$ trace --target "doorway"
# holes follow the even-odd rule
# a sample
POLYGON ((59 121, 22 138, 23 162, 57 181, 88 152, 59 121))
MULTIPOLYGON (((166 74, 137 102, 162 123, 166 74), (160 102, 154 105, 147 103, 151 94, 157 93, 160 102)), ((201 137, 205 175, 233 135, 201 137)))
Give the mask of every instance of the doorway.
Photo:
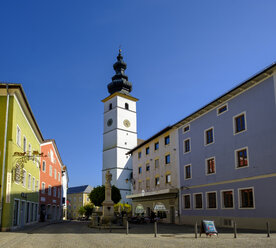
POLYGON ((25 201, 21 201, 20 212, 20 224, 22 228, 25 224, 25 201))

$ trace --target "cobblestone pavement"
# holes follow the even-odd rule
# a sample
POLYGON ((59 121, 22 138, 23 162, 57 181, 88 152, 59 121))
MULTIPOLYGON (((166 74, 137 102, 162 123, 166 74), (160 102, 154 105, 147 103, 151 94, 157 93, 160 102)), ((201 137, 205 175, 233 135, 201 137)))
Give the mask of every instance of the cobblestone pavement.
POLYGON ((134 225, 130 225, 129 235, 125 235, 125 230, 112 230, 112 233, 108 230, 100 230, 88 227, 88 222, 82 222, 72 221, 55 224, 45 225, 47 224, 39 224, 33 227, 29 227, 17 232, 4 232, 0 233, 0 247, 10 248, 30 248, 34 247, 43 248, 78 248, 95 247, 99 248, 104 247, 113 248, 111 247, 121 248, 126 247, 130 248, 135 247, 191 247, 242 247, 276 247, 276 234, 272 233, 270 238, 267 238, 265 233, 252 233, 248 232, 238 233, 237 239, 233 239, 233 234, 224 230, 216 237, 207 238, 203 234, 201 238, 195 239, 192 227, 163 224, 158 224, 158 234, 156 238, 154 237, 152 224, 134 225))

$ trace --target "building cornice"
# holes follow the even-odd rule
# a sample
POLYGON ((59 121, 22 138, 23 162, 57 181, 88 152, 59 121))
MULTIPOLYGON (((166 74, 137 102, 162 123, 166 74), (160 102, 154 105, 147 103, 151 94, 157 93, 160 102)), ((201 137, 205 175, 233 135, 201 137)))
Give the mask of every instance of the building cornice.
POLYGON ((113 98, 117 96, 119 96, 125 98, 129 100, 131 100, 135 102, 137 102, 139 99, 132 97, 133 96, 123 94, 119 92, 116 92, 111 95, 103 99, 102 102, 104 102, 104 103, 113 98))

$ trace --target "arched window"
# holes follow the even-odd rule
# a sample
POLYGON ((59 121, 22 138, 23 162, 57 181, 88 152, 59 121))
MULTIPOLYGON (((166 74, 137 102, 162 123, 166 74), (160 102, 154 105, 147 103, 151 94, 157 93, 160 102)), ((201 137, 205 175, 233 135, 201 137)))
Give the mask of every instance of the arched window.
POLYGON ((112 108, 112 103, 110 103, 109 106, 109 110, 113 109, 112 108))
POLYGON ((127 109, 128 111, 129 107, 128 103, 125 103, 125 109, 127 109))

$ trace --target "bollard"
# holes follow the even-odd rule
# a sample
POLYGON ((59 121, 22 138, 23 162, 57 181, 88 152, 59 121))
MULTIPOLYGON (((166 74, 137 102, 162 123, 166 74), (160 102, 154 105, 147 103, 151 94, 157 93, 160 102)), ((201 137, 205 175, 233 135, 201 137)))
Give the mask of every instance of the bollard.
POLYGON ((157 237, 157 221, 155 221, 154 224, 154 237, 157 237))
POLYGON ((237 229, 236 222, 234 222, 234 238, 237 238, 237 229))
POLYGON ((269 222, 266 223, 267 229, 267 237, 270 237, 270 229, 269 222))
POLYGON ((198 232, 197 227, 197 223, 196 221, 195 228, 195 237, 197 240, 197 234, 198 232))
POLYGON ((127 220, 126 225, 126 235, 128 235, 129 231, 129 222, 127 220))

